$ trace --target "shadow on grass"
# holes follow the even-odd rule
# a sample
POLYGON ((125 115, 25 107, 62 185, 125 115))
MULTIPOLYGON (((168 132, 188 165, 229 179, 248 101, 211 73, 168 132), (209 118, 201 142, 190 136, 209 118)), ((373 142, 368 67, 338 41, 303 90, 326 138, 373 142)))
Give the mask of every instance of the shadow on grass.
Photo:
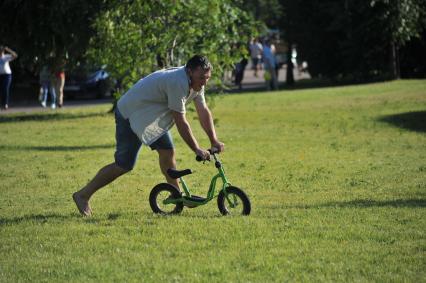
POLYGON ((61 214, 48 214, 44 215, 40 214, 35 214, 31 215, 27 215, 19 217, 11 218, 0 218, 0 226, 13 225, 19 224, 25 222, 31 222, 40 223, 40 224, 48 222, 50 220, 57 220, 62 221, 71 219, 76 218, 76 214, 63 215, 61 214))
POLYGON ((411 112, 403 113, 381 117, 379 119, 380 122, 385 122, 397 127, 413 131, 425 133, 426 131, 426 111, 420 111, 416 112, 411 112))
POLYGON ((301 205, 287 206, 284 208, 291 208, 308 209, 328 207, 350 207, 361 208, 380 207, 384 207, 407 208, 421 208, 426 207, 426 199, 402 199, 385 201, 381 201, 371 200, 366 199, 364 200, 360 199, 346 202, 330 202, 321 204, 305 205, 301 205))
POLYGON ((101 111, 100 113, 85 113, 87 114, 79 113, 52 113, 36 114, 32 114, 24 115, 26 114, 16 115, 6 115, 0 116, 0 123, 18 122, 35 121, 39 121, 62 120, 68 120, 86 118, 97 117, 108 116, 112 114, 101 111))
POLYGON ((114 144, 107 144, 105 145, 95 145, 73 146, 32 146, 10 145, 0 145, 0 152, 1 150, 32 151, 79 151, 84 150, 103 149, 107 149, 114 148, 114 144))
POLYGON ((71 220, 78 220, 76 221, 84 220, 85 223, 92 224, 98 224, 103 221, 113 221, 117 220, 121 215, 117 213, 111 213, 107 215, 105 219, 96 218, 92 217, 83 217, 77 213, 66 214, 68 215, 50 213, 52 214, 35 214, 27 215, 19 217, 11 218, 0 218, 0 226, 17 225, 22 223, 31 222, 35 223, 40 224, 46 223, 52 221, 58 221, 63 222, 71 220))

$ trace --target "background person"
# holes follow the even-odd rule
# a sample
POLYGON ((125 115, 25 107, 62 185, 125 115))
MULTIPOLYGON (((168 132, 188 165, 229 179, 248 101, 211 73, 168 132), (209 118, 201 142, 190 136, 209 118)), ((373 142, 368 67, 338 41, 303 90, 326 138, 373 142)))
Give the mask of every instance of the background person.
POLYGON ((55 72, 55 89, 57 96, 58 106, 60 109, 63 105, 63 98, 64 94, 63 93, 65 82, 65 60, 61 60, 58 65, 55 72))
POLYGON ((0 46, 0 91, 1 107, 6 110, 9 106, 9 102, 10 88, 12 80, 12 72, 9 63, 14 60, 18 57, 17 53, 5 46, 0 46))
POLYGON ((278 89, 278 84, 276 68, 277 64, 275 56, 272 50, 270 41, 266 40, 263 46, 263 59, 265 74, 265 79, 267 88, 269 91, 272 87, 273 91, 278 89))
POLYGON ((260 69, 260 65, 262 58, 262 53, 263 49, 262 45, 257 38, 253 38, 249 46, 250 54, 252 62, 252 67, 254 71, 254 76, 258 77, 258 72, 260 69))
POLYGON ((242 82, 244 78, 244 74, 246 66, 248 62, 249 61, 245 58, 243 58, 242 60, 235 65, 235 85, 237 85, 239 90, 243 89, 242 88, 242 82))
POLYGON ((160 168, 168 183, 179 189, 178 181, 169 177, 167 173, 168 168, 176 168, 174 145, 169 130, 175 123, 180 135, 193 152, 205 160, 210 158, 209 152, 201 148, 194 136, 185 115, 186 111, 186 105, 193 100, 202 127, 206 133, 213 147, 220 151, 224 151, 224 144, 218 140, 213 122, 213 118, 204 98, 204 88, 211 76, 212 67, 206 56, 194 55, 185 66, 160 70, 149 75, 140 80, 118 100, 115 111, 116 131, 116 144, 115 161, 101 169, 89 183, 79 191, 73 194, 73 199, 80 213, 86 216, 92 215, 89 200, 96 191, 110 183, 120 176, 130 171, 134 168, 140 148, 144 144, 158 152, 160 168))
POLYGON ((44 65, 40 70, 39 79, 42 91, 42 95, 41 104, 44 109, 47 105, 48 92, 49 94, 50 92, 51 100, 51 108, 54 109, 56 108, 56 95, 55 91, 53 74, 51 72, 48 66, 44 65))

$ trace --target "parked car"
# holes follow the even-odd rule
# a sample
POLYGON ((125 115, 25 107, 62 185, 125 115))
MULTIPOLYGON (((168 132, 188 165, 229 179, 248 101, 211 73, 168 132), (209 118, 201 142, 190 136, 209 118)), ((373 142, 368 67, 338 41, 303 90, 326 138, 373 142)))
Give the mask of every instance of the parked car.
POLYGON ((70 98, 81 97, 85 98, 87 97, 102 98, 111 97, 116 87, 116 82, 108 73, 105 69, 105 66, 102 67, 91 72, 87 72, 83 70, 79 70, 66 74, 66 79, 64 89, 64 96, 70 98))

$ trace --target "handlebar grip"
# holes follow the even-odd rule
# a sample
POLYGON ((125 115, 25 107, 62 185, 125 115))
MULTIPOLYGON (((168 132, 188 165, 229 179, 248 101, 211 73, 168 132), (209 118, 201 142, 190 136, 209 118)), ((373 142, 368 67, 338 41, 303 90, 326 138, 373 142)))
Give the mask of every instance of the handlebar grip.
POLYGON ((203 161, 203 158, 199 156, 196 156, 196 161, 200 162, 203 161))
POLYGON ((211 155, 219 153, 219 149, 218 149, 214 147, 213 147, 210 149, 207 150, 209 151, 211 155))

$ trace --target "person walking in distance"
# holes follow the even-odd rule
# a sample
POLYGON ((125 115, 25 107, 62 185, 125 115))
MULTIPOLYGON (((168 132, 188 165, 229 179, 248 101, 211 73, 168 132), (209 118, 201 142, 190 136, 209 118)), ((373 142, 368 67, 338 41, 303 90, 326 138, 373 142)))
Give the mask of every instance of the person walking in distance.
POLYGON ((2 109, 6 110, 9 108, 9 104, 10 88, 12 80, 12 72, 9 63, 14 60, 18 57, 17 53, 5 46, 0 46, 0 93, 1 105, 2 109))
POLYGON ((55 73, 55 89, 57 97, 57 103, 59 108, 63 107, 63 99, 64 93, 63 93, 65 82, 65 60, 61 59, 56 68, 55 73))
POLYGON ((261 67, 262 55, 263 49, 262 45, 257 38, 253 38, 250 43, 249 46, 250 54, 252 62, 252 68, 254 71, 254 76, 257 77, 258 75, 258 71, 259 71, 261 67))

